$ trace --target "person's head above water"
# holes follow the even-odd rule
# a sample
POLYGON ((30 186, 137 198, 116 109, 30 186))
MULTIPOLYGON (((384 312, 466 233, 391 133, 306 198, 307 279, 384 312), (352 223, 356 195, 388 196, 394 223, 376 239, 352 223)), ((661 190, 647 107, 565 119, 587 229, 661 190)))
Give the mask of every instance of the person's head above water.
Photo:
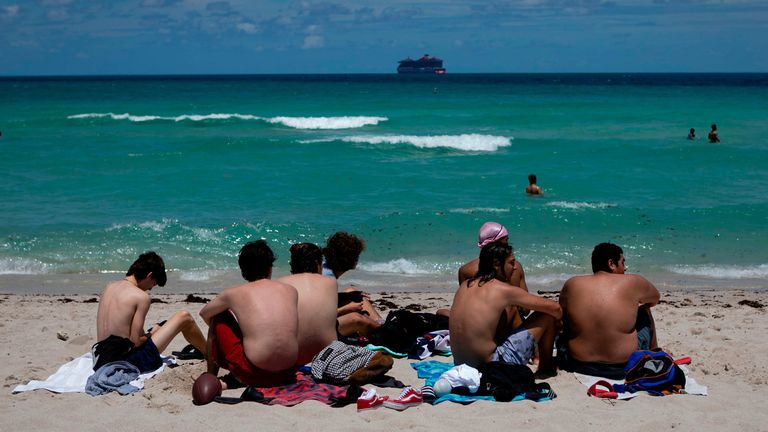
POLYGON ((478 247, 481 248, 491 243, 506 239, 508 240, 509 235, 507 229, 501 224, 494 222, 487 222, 483 224, 478 233, 478 247))

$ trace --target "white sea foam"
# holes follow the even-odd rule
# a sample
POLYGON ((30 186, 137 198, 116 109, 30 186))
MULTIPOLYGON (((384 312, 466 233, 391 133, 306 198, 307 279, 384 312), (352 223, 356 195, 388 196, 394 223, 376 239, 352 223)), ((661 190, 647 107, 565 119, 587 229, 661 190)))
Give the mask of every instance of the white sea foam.
POLYGON ((567 209, 597 209, 612 208, 617 207, 616 204, 598 202, 598 203, 579 202, 559 201, 555 201, 544 204, 547 206, 549 206, 567 209))
POLYGON ((13 274, 28 275, 46 274, 50 272, 51 265, 32 259, 12 257, 10 258, 6 258, 0 259, 0 275, 9 275, 13 274))
POLYGON ((356 143, 377 144, 407 144, 415 146, 419 148, 436 148, 443 147, 456 149, 466 151, 495 151, 502 147, 506 147, 511 145, 511 138, 501 136, 474 134, 463 134, 459 135, 444 135, 426 136, 404 135, 378 136, 354 136, 341 138, 342 141, 356 143))
POLYGON ((270 123, 276 123, 298 129, 349 129, 358 128, 371 125, 376 125, 381 122, 389 120, 385 117, 355 116, 343 116, 341 117, 276 117, 264 119, 270 123))
POLYGON ((401 258, 384 263, 371 263, 358 265, 359 269, 371 272, 384 273, 411 274, 416 275, 432 274, 433 272, 424 269, 415 263, 405 259, 401 258))
POLYGON ((110 118, 114 120, 127 120, 133 122, 162 121, 170 121, 177 122, 190 121, 197 122, 209 120, 228 120, 232 119, 245 120, 258 120, 267 122, 271 124, 279 124, 298 129, 347 129, 358 128, 370 125, 376 125, 381 122, 389 120, 385 117, 359 116, 319 117, 293 117, 281 116, 268 118, 246 114, 232 113, 186 114, 175 116, 135 115, 128 113, 117 114, 110 112, 108 113, 88 113, 71 115, 66 118, 71 119, 102 118, 110 118))
POLYGON ((753 266, 734 266, 712 265, 681 265, 668 267, 667 269, 674 273, 690 276, 695 276, 722 279, 741 279, 764 278, 768 277, 768 264, 764 264, 753 266))
POLYGON ((180 272, 179 279, 180 281, 195 282, 207 281, 219 277, 227 272, 223 270, 189 270, 180 272))
POLYGON ((454 213, 466 214, 483 213, 507 213, 511 210, 507 208, 499 208, 481 207, 476 208, 462 208, 450 209, 449 212, 454 213))

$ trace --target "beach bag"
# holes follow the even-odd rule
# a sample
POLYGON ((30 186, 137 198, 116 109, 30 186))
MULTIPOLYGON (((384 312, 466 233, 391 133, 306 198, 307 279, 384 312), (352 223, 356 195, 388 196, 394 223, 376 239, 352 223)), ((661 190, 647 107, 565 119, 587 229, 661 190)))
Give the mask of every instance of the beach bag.
POLYGON ((316 382, 328 383, 337 385, 350 383, 360 385, 368 383, 390 370, 393 364, 393 358, 381 352, 375 352, 359 347, 347 345, 338 341, 334 341, 318 353, 313 359, 311 365, 311 373, 316 382))
POLYGON ((448 318, 429 313, 417 313, 411 312, 405 309, 399 309, 389 313, 384 323, 378 328, 373 333, 369 339, 372 344, 386 347, 393 351, 406 354, 410 352, 417 339, 427 333, 438 330, 448 329, 448 318))
POLYGON ((478 369, 481 374, 479 391, 475 394, 492 396, 498 401, 506 402, 511 401, 519 396, 535 401, 547 398, 552 399, 556 396, 547 383, 536 383, 534 375, 530 368, 524 365, 511 364, 497 361, 493 361, 483 365, 478 369))
POLYGON ((592 386, 587 392, 591 395, 606 398, 616 398, 619 393, 645 391, 652 395, 658 396, 681 392, 686 383, 685 374, 674 359, 666 352, 659 350, 640 350, 632 353, 625 367, 625 380, 624 384, 611 385, 605 381, 601 381, 592 386), (608 391, 600 390, 599 386, 606 387, 608 391))
POLYGON ((686 379, 684 373, 669 354, 660 350, 653 351, 641 350, 631 353, 625 369, 625 384, 614 385, 614 392, 630 392, 645 391, 655 395, 678 393, 685 387, 686 379))

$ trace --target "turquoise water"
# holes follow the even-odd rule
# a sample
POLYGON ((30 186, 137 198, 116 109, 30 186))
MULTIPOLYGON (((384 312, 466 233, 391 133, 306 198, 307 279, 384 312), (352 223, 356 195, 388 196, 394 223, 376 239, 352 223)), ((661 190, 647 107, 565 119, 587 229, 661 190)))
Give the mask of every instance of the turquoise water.
POLYGON ((169 267, 201 279, 236 266, 237 249, 250 239, 267 238, 279 256, 277 268, 287 272, 288 245, 297 241, 323 242, 335 230, 348 230, 365 238, 367 245, 359 267, 378 274, 452 275, 460 263, 476 256, 475 237, 480 224, 491 219, 505 224, 529 278, 588 272, 590 250, 597 242, 612 241, 624 247, 631 271, 723 279, 766 278, 768 267, 768 75, 451 75, 427 80, 384 75, 0 79, 0 175, 0 275, 123 272, 139 252, 152 249, 164 256, 169 267), (529 173, 536 173, 546 196, 534 199, 523 194, 529 173), (717 123, 722 143, 714 146, 705 140, 710 123, 717 123), (690 127, 696 128, 698 140, 685 139, 690 127))

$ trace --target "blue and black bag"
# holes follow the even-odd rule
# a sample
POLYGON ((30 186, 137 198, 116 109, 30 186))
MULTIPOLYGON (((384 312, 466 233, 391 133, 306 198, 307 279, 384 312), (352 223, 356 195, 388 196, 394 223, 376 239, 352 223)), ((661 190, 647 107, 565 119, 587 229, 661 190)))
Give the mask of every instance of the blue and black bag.
POLYGON ((645 391, 655 395, 662 395, 680 392, 685 386, 686 380, 684 373, 669 354, 659 350, 655 351, 641 350, 632 353, 625 368, 625 383, 613 385, 613 390, 618 393, 627 392, 633 393, 639 391, 645 391))

